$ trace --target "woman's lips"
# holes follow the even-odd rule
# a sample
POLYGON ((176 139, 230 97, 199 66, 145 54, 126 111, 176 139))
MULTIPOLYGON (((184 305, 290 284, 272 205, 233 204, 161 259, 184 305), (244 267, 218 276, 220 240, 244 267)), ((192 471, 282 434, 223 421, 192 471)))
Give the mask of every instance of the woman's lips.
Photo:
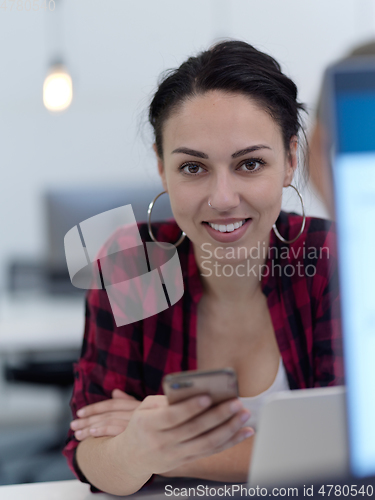
POLYGON ((210 235, 217 241, 224 243, 228 243, 236 241, 241 238, 246 231, 248 227, 252 221, 251 217, 240 227, 237 229, 235 229, 231 232, 221 232, 211 227, 207 222, 203 222, 204 226, 210 235))

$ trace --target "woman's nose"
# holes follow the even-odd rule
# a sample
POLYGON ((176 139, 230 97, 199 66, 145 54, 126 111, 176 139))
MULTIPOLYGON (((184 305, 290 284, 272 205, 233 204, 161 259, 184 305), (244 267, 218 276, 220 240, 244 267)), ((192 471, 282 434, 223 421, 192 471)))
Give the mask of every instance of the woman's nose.
POLYGON ((221 174, 223 175, 217 175, 215 180, 212 185, 210 192, 211 193, 209 199, 211 206, 218 211, 228 211, 237 207, 240 202, 240 198, 238 190, 235 182, 230 178, 230 174, 226 173, 221 174))

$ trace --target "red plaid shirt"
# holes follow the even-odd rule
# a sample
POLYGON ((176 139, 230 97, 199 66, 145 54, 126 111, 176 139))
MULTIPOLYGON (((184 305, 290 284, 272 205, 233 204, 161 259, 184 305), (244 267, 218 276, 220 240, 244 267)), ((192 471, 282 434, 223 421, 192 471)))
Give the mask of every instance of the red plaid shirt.
MULTIPOLYGON (((118 388, 142 401, 148 395, 163 394, 161 382, 164 375, 169 373, 196 369, 196 336, 197 306, 202 294, 202 285, 191 242, 187 237, 177 248, 184 282, 184 293, 182 298, 172 306, 153 316, 120 327, 116 326, 107 295, 106 290, 90 290, 87 296, 85 329, 81 357, 74 366, 75 381, 71 403, 73 418, 81 407, 110 398, 113 389, 118 388)), ((269 253, 267 264, 269 273, 265 272, 261 283, 263 293, 266 297, 276 337, 291 389, 299 389, 344 384, 343 370, 338 275, 335 229, 333 222, 307 216, 303 234, 293 244, 283 244, 271 230, 270 248, 277 249, 269 253)), ((288 240, 296 236, 301 228, 302 216, 281 212, 277 222, 278 231, 288 240)), ((153 224, 153 233, 158 241, 176 242, 182 232, 173 220, 166 222, 153 224)), ((86 482, 76 463, 75 450, 79 443, 70 429, 66 446, 63 452, 71 468, 78 478, 86 482)), ((143 242, 151 241, 146 223, 139 223, 138 227, 143 242)))

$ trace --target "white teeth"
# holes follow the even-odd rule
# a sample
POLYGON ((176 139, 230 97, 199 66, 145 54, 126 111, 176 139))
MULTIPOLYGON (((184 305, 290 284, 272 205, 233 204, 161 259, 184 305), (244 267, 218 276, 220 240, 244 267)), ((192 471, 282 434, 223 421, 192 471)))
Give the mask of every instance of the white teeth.
POLYGON ((246 220, 242 220, 244 221, 234 223, 227 225, 220 225, 216 224, 208 223, 212 228, 221 232, 231 232, 240 227, 244 224, 246 220))

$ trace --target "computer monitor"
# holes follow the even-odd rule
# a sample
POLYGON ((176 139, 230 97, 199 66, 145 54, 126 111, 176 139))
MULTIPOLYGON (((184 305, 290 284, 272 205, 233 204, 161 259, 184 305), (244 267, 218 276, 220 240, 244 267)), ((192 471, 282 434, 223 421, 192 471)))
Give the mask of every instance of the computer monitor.
MULTIPOLYGON (((46 230, 46 240, 47 286, 50 292, 73 292, 82 293, 82 290, 76 289, 71 285, 67 267, 64 246, 64 237, 69 230, 81 222, 89 218, 112 209, 126 205, 131 204, 137 222, 145 222, 147 218, 147 210, 150 203, 163 189, 162 187, 123 186, 101 187, 83 187, 52 189, 45 193, 44 199, 46 230)), ((168 195, 159 198, 152 213, 152 222, 173 218, 168 195)), ((114 228, 117 221, 113 221, 114 228)))
POLYGON ((337 64, 328 69, 326 76, 326 90, 328 94, 330 124, 334 147, 332 154, 332 164, 338 239, 339 260, 345 367, 347 391, 347 408, 351 472, 357 477, 375 476, 375 261, 374 257, 375 245, 375 57, 363 57, 355 60, 337 64))

